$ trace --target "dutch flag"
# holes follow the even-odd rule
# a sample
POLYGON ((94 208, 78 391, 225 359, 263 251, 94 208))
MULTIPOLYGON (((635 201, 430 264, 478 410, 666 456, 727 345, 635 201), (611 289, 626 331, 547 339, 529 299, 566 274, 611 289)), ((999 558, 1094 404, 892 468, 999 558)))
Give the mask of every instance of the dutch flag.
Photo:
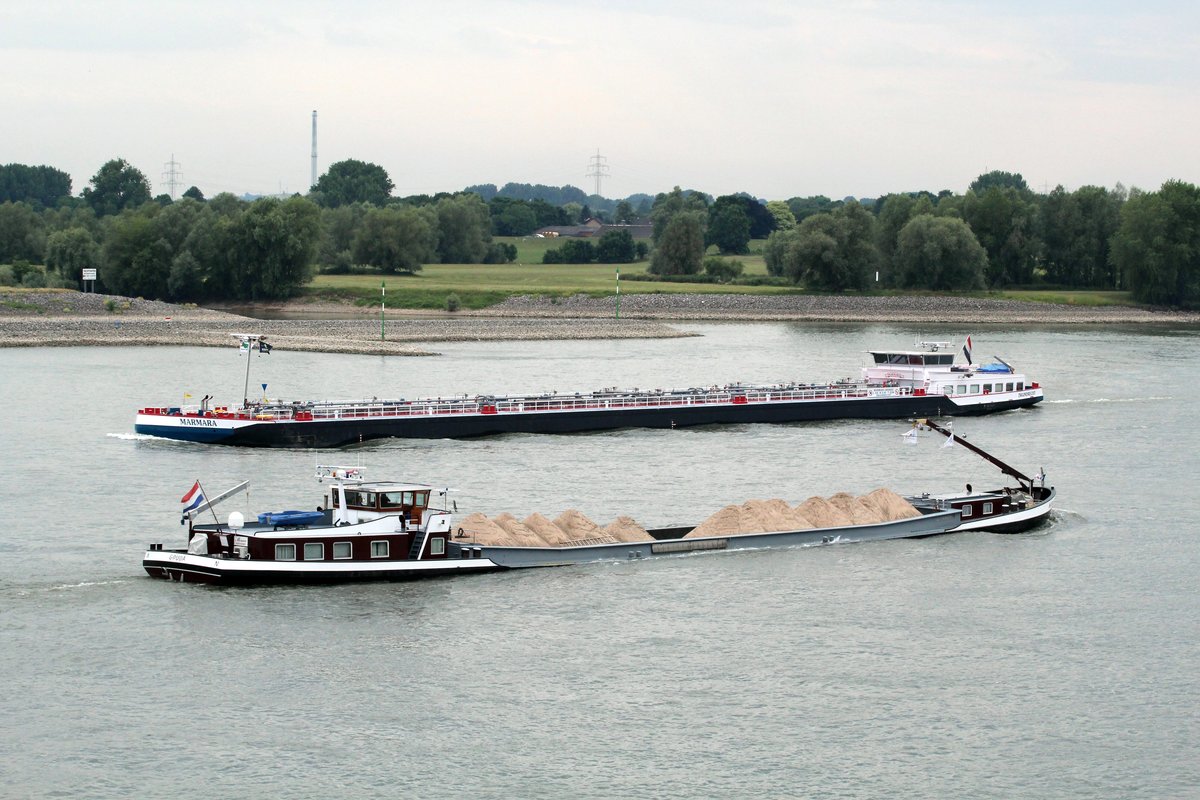
POLYGON ((205 500, 198 479, 191 488, 181 499, 182 508, 180 512, 185 513, 191 511, 199 507, 205 500))
POLYGON ((972 363, 972 344, 970 335, 969 334, 963 347, 963 353, 969 365, 972 363))

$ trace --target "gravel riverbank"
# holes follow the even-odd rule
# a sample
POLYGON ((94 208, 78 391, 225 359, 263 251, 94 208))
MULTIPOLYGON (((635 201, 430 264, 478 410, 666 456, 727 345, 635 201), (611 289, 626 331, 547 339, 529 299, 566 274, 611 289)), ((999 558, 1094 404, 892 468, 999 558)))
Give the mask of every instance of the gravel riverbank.
POLYGON ((626 295, 621 298, 621 320, 614 319, 614 298, 573 297, 562 299, 515 297, 483 311, 448 313, 389 311, 385 341, 381 341, 379 318, 353 306, 317 306, 301 303, 272 307, 273 314, 330 315, 329 319, 257 319, 208 309, 144 300, 58 290, 0 292, 0 347, 105 345, 230 346, 229 332, 247 331, 267 335, 273 344, 289 350, 397 355, 432 355, 423 345, 453 341, 666 338, 693 335, 666 324, 672 321, 724 320, 953 323, 1112 324, 1200 324, 1200 314, 1122 306, 1074 306, 962 297, 884 297, 781 295, 626 295))
POLYGON ((266 335, 272 344, 287 350, 416 356, 436 354, 420 345, 441 342, 501 340, 540 340, 640 338, 666 338, 692 335, 659 322, 570 317, 562 315, 527 320, 514 315, 417 316, 389 315, 386 321, 386 340, 381 340, 379 318, 363 315, 349 318, 263 320, 212 310, 153 301, 62 291, 28 292, 0 292, 0 347, 71 346, 231 346, 231 332, 251 332, 266 335))

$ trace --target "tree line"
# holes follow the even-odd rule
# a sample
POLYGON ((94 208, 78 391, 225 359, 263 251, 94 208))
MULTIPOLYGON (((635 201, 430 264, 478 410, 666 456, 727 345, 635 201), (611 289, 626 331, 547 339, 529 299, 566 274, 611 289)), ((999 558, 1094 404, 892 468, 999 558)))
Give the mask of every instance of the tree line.
MULTIPOLYGON (((1171 180, 1154 192, 1090 186, 1033 193, 1020 174, 996 171, 979 176, 963 194, 922 191, 890 194, 868 202, 819 196, 765 202, 743 193, 717 197, 677 187, 653 198, 636 197, 592 207, 597 198, 563 191, 553 199, 574 198, 556 206, 528 184, 482 185, 461 193, 392 197, 394 185, 383 167, 352 159, 332 165, 305 196, 244 201, 226 193, 208 200, 193 186, 178 200, 152 195, 145 175, 122 159, 105 163, 76 198, 68 174, 48 166, 0 165, 0 266, 0 281, 72 285, 87 266, 100 269, 102 287, 114 292, 175 300, 264 299, 291 295, 319 269, 334 272, 366 267, 384 273, 416 272, 426 263, 498 263, 516 258, 513 246, 492 241, 493 236, 524 236, 544 226, 577 224, 591 217, 626 223, 648 218, 653 228, 647 272, 668 279, 702 274, 721 281, 737 276, 736 260, 704 258, 709 247, 731 257, 748 254, 751 241, 763 239, 762 255, 773 278, 828 292, 876 288, 948 290, 1040 285, 1070 288, 1127 289, 1141 302, 1196 307, 1200 302, 1200 191, 1192 184, 1171 180), (45 263, 47 275, 27 266, 45 263)), ((626 235, 566 243, 547 256, 549 261, 623 263, 645 257, 647 245, 626 235)))

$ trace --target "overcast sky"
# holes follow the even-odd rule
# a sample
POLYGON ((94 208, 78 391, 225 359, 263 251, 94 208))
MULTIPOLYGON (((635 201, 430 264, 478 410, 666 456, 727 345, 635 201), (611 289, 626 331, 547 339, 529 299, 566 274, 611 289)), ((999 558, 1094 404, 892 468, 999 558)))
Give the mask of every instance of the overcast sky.
POLYGON ((963 191, 974 177, 993 168, 1022 173, 1033 189, 1124 184, 1153 190, 1170 178, 1200 183, 1200 2, 856 1, 807 2, 602 0, 592 3, 353 0, 329 2, 249 0, 72 2, 0 0, 0 163, 48 164, 71 173, 76 195, 106 160, 122 156, 149 176, 156 194, 167 191, 163 173, 173 154, 185 187, 196 184, 205 194, 303 192, 310 186, 311 112, 319 111, 319 172, 347 157, 377 163, 388 171, 399 195, 453 191, 478 183, 572 184, 593 191, 588 159, 599 151, 609 169, 601 190, 607 198, 664 191, 677 184, 716 195, 744 191, 769 200, 811 195, 870 197, 918 189, 963 191))

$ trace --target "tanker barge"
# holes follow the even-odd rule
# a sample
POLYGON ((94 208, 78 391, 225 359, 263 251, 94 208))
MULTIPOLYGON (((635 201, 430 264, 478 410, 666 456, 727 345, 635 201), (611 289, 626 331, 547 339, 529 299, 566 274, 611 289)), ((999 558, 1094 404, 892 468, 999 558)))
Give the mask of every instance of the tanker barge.
MULTIPOLYGON (((671 428, 715 424, 784 423, 852 418, 892 419, 983 414, 1032 406, 1044 400, 1042 388, 1003 360, 981 365, 973 362, 970 336, 960 350, 951 342, 919 342, 912 350, 872 350, 859 379, 826 383, 743 384, 675 389, 605 389, 583 393, 552 393, 500 396, 484 395, 388 400, 288 402, 244 399, 241 405, 210 406, 207 399, 199 406, 150 406, 139 409, 134 420, 136 433, 193 442, 262 447, 331 448, 382 438, 466 438, 508 433, 571 433, 628 428, 671 428)), ((247 390, 249 383, 249 353, 255 349, 270 352, 263 336, 235 333, 247 355, 247 390)))

